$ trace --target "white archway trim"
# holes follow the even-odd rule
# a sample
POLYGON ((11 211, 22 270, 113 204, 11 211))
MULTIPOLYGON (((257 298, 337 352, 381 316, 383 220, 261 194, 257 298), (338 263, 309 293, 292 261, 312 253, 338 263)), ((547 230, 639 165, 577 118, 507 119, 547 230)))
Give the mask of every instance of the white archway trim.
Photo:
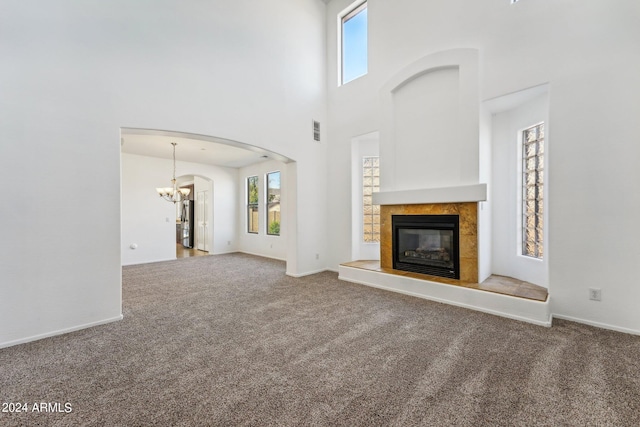
POLYGON ((264 149, 260 147, 233 140, 220 137, 184 132, 165 130, 139 128, 121 127, 121 135, 139 135, 158 136, 193 139, 227 145, 230 146, 247 150, 265 155, 272 159, 287 163, 294 161, 288 157, 272 151, 264 149))

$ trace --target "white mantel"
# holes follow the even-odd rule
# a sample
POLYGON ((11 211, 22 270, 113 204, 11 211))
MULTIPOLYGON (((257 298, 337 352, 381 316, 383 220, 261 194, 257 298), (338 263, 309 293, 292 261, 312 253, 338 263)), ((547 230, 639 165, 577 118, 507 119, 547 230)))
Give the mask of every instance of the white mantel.
POLYGON ((415 204, 438 203, 457 203, 487 201, 487 184, 475 184, 469 185, 449 187, 394 191, 386 191, 373 194, 373 203, 377 205, 398 205, 415 204))

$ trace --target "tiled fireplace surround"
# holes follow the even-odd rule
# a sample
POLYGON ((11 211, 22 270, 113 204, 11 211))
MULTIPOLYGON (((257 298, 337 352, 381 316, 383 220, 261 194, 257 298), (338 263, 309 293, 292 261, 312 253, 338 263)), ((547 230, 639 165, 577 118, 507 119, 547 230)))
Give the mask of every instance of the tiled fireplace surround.
MULTIPOLYGON (((385 269, 393 269, 392 231, 392 215, 459 215, 459 238, 460 260, 460 281, 478 283, 478 227, 477 202, 465 202, 463 203, 439 203, 419 204, 381 205, 381 215, 380 268, 385 269)), ((445 281, 450 282, 451 278, 445 281)))

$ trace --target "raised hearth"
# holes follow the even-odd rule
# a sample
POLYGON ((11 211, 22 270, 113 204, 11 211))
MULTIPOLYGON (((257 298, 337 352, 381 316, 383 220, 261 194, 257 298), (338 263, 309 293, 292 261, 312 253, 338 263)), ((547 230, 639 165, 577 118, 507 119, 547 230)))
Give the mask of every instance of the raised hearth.
POLYGON ((478 202, 486 201, 486 185, 482 185, 408 191, 391 191, 374 198, 374 203, 381 205, 381 261, 360 261, 339 265, 339 279, 432 300, 545 326, 551 326, 550 304, 546 291, 527 283, 514 283, 514 279, 493 276, 479 284, 478 223, 478 202), (460 279, 453 279, 393 269, 393 215, 424 215, 459 216, 459 243, 460 279))
POLYGON ((381 267, 379 261, 356 261, 339 265, 339 279, 436 301, 463 307, 544 326, 551 326, 551 316, 549 299, 545 289, 525 282, 499 276, 492 276, 481 284, 420 274, 381 267))

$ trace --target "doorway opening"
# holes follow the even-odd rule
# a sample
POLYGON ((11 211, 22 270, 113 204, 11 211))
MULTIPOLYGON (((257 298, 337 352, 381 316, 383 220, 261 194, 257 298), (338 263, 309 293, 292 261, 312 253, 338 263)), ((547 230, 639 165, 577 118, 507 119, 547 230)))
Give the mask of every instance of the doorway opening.
POLYGON ((176 204, 176 258, 183 258, 196 256, 209 255, 213 239, 211 223, 212 225, 213 200, 212 196, 213 188, 213 181, 207 177, 196 175, 184 175, 177 178, 178 187, 189 189, 188 199, 176 204))
POLYGON ((254 146, 222 138, 181 132, 133 128, 121 128, 121 251, 122 265, 129 265, 173 260, 182 257, 206 254, 216 255, 239 252, 287 260, 287 271, 296 271, 297 235, 286 230, 296 230, 296 161, 277 153, 254 146), (244 176, 263 170, 270 172, 278 170, 283 172, 283 186, 287 194, 282 196, 284 227, 278 236, 270 235, 263 231, 258 239, 247 239, 244 230, 244 176), (190 210, 193 218, 183 212, 183 206, 158 199, 156 188, 166 187, 171 177, 172 166, 178 187, 193 185, 190 210), (185 226, 188 220, 188 234, 194 240, 185 244, 185 226), (178 144, 173 164, 172 142, 178 144))

